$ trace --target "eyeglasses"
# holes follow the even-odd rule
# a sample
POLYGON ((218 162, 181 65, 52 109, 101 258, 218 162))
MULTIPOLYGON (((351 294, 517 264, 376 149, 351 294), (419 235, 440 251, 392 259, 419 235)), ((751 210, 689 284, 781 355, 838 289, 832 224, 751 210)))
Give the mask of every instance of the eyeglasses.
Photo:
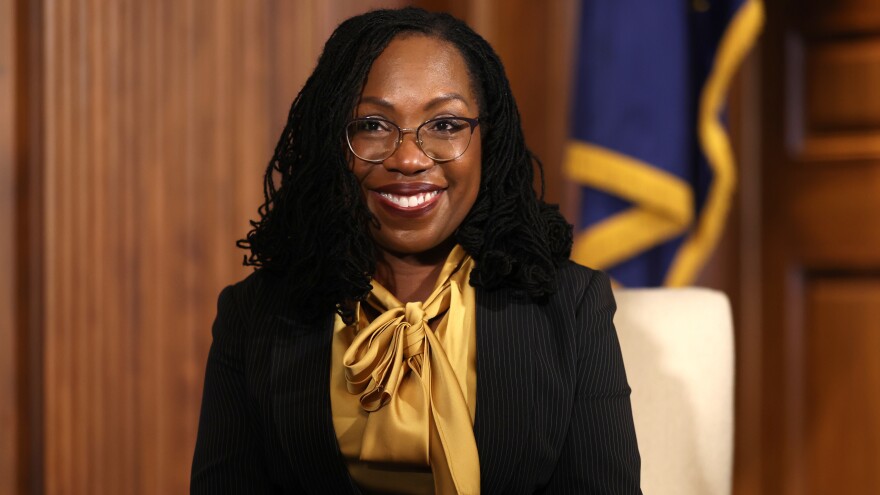
POLYGON ((373 117, 354 119, 346 125, 346 137, 350 149, 355 156, 367 162, 380 163, 393 155, 402 143, 405 134, 414 132, 417 144, 423 153, 436 162, 446 162, 457 159, 467 150, 474 131, 479 123, 478 119, 472 119, 461 117, 442 117, 428 120, 416 128, 401 128, 389 120, 373 117))

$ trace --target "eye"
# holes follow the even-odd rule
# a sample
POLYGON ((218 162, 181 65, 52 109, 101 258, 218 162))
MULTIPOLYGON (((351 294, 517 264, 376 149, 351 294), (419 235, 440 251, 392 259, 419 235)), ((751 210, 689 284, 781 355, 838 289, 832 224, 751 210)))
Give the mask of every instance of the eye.
POLYGON ((467 128, 468 124, 466 121, 455 118, 439 118, 428 122, 425 126, 426 131, 433 135, 448 135, 457 133, 467 128))
POLYGON ((367 135, 386 135, 392 132, 392 129, 389 123, 383 120, 375 119, 358 119, 353 124, 353 131, 358 134, 367 135))

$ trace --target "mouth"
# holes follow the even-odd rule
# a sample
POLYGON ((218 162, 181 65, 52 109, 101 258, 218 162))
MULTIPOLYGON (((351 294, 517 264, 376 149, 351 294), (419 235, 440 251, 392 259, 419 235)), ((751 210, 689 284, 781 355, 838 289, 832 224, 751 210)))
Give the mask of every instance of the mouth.
POLYGON ((436 204, 445 191, 435 185, 423 184, 395 184, 378 188, 372 191, 381 206, 392 214, 408 217, 414 217, 422 215, 430 211, 436 204))
POLYGON ((379 196, 392 203, 398 207, 408 209, 417 208, 433 201, 437 198, 442 191, 438 190, 425 193, 420 193, 413 195, 401 195, 384 192, 378 192, 379 196))

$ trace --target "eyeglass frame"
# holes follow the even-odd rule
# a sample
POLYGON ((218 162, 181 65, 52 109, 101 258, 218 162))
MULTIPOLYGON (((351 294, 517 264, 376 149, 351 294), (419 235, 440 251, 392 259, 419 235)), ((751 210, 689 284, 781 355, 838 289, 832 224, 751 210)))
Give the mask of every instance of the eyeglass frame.
POLYGON ((446 117, 436 117, 423 122, 418 127, 412 128, 402 128, 394 122, 385 118, 373 117, 355 118, 346 123, 345 128, 345 133, 346 141, 350 150, 354 156, 363 161, 376 164, 381 163, 395 154, 398 150, 403 141, 405 135, 409 133, 415 134, 415 142, 422 153, 436 163, 444 163, 458 159, 466 152, 469 147, 474 132, 479 124, 479 118, 470 118, 459 116, 448 116, 446 117), (450 120, 453 119, 466 121, 470 128, 470 132, 468 144, 462 152, 458 156, 447 159, 437 159, 432 157, 426 152, 422 146, 422 141, 419 137, 419 131, 424 125, 437 121, 450 120), (380 159, 367 159, 360 156, 354 151, 348 131, 348 127, 353 123, 360 121, 375 121, 384 122, 398 129, 399 136, 395 143, 394 147, 388 155, 380 159))

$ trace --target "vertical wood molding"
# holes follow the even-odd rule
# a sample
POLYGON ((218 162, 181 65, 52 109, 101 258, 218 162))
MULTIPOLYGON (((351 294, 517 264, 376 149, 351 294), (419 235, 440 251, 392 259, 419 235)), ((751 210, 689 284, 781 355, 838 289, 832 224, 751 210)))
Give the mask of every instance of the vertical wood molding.
POLYGON ((0 494, 42 493, 42 399, 41 390, 42 272, 42 189, 39 181, 42 176, 42 97, 41 90, 42 74, 40 65, 42 45, 40 34, 42 5, 22 0, 0 0, 0 135, 0 254, 7 264, 0 272, 0 422, 0 494))
POLYGON ((761 436, 761 354, 762 271, 761 260, 761 146, 762 124, 760 116, 760 53, 754 51, 745 60, 732 88, 730 102, 730 125, 733 145, 739 166, 739 182, 728 226, 729 234, 724 237, 716 255, 707 267, 706 274, 716 271, 724 273, 708 285, 722 290, 730 295, 733 309, 736 349, 735 441, 733 493, 742 495, 760 493, 762 461, 761 436))
POLYGON ((16 6, 12 0, 0 0, 0 109, 0 168, 0 259, 7 260, 6 266, 0 273, 0 493, 21 493, 20 460, 20 393, 22 366, 17 354, 19 325, 16 280, 18 275, 16 236, 16 220, 18 195, 16 189, 17 168, 19 152, 16 144, 15 117, 18 113, 15 90, 17 73, 16 6))

